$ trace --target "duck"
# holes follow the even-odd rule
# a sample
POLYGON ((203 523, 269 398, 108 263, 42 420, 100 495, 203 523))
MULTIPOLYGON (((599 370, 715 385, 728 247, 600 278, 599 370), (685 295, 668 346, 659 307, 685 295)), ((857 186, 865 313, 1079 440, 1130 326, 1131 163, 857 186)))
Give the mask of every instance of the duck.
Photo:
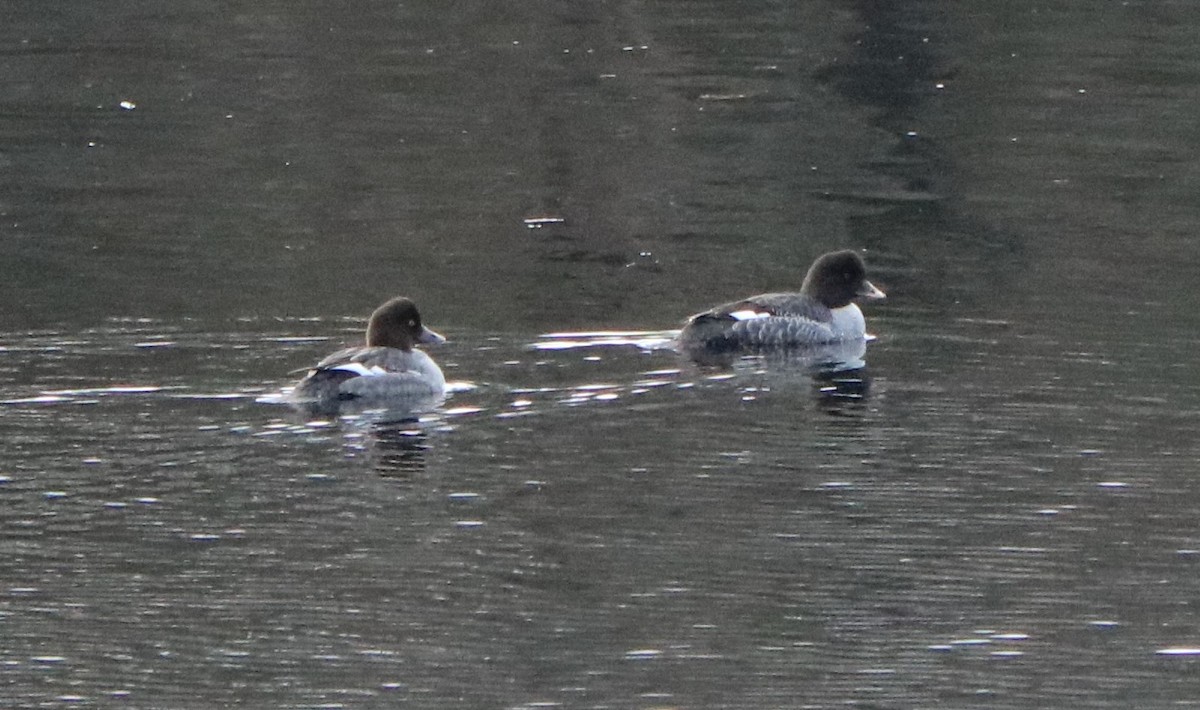
POLYGON ((868 339, 864 316, 855 300, 883 300, 886 294, 866 279, 866 264, 856 251, 844 250, 823 254, 811 265, 798 292, 764 293, 721 305, 687 318, 677 340, 678 348, 698 360, 707 355, 771 352, 861 344, 868 339))
POLYGON ((293 388, 292 396, 296 401, 329 405, 348 401, 392 403, 437 400, 444 396, 446 387, 443 372, 428 354, 415 348, 416 344, 439 344, 445 342, 445 337, 423 325, 419 311, 413 301, 405 297, 395 297, 380 305, 370 316, 366 332, 365 345, 349 347, 330 354, 311 368, 293 388))

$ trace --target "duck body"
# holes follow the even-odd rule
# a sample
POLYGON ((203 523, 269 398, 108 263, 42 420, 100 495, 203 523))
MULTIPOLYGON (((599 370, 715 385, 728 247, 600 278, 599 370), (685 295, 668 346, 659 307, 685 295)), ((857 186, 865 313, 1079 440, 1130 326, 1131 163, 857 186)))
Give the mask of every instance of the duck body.
POLYGON ((831 309, 798 293, 767 293, 720 306, 691 317, 681 333, 681 340, 692 345, 719 350, 792 348, 829 344, 848 340, 865 338, 865 319, 857 305, 852 303, 838 309, 831 309))
POLYGON ((445 380, 442 371, 432 358, 422 351, 414 349, 408 351, 387 347, 352 347, 331 354, 311 369, 295 387, 295 396, 300 399, 326 401, 368 399, 420 398, 442 396, 445 391, 445 380))
POLYGON ((866 340, 865 316, 853 299, 881 300, 885 295, 865 278, 865 265, 860 256, 851 250, 823 255, 811 266, 799 292, 766 293, 721 305, 690 317, 685 323, 678 340, 679 347, 688 354, 697 355, 737 352, 752 353, 814 348, 866 340))
POLYGON ((292 393, 293 400, 327 406, 350 401, 385 406, 434 403, 445 396, 445 378, 440 368, 428 354, 413 347, 418 343, 434 344, 444 342, 443 336, 423 326, 415 306, 408 298, 395 298, 380 306, 372 315, 368 326, 366 344, 337 351, 318 362, 295 386, 292 393))

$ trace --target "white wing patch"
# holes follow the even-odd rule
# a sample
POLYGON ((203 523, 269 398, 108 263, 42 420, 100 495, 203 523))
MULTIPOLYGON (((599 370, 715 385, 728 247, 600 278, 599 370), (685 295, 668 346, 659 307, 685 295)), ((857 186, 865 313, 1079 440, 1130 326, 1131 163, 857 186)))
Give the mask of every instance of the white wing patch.
POLYGON ((347 371, 362 376, 376 376, 388 374, 386 370, 378 366, 367 367, 360 363, 356 362, 350 362, 329 368, 331 370, 347 371))
POLYGON ((770 314, 765 312, 748 309, 744 310, 734 311, 728 314, 731 317, 739 321, 743 321, 770 317, 770 314))

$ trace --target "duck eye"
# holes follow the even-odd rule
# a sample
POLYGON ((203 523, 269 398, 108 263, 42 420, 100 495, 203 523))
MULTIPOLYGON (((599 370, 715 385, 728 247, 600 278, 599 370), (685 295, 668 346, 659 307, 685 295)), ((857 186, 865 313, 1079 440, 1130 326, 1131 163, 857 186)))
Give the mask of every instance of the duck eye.
POLYGON ((416 325, 417 325, 415 320, 411 320, 408 322, 408 326, 411 327, 416 327, 416 325))

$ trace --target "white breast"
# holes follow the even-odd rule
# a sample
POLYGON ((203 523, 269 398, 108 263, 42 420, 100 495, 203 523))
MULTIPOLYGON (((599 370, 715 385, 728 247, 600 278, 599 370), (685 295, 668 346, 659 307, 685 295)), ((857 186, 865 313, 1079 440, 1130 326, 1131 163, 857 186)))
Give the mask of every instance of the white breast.
POLYGON ((838 339, 846 339, 861 338, 865 336, 865 319, 857 304, 852 303, 846 306, 830 310, 832 318, 831 323, 833 331, 838 339))

